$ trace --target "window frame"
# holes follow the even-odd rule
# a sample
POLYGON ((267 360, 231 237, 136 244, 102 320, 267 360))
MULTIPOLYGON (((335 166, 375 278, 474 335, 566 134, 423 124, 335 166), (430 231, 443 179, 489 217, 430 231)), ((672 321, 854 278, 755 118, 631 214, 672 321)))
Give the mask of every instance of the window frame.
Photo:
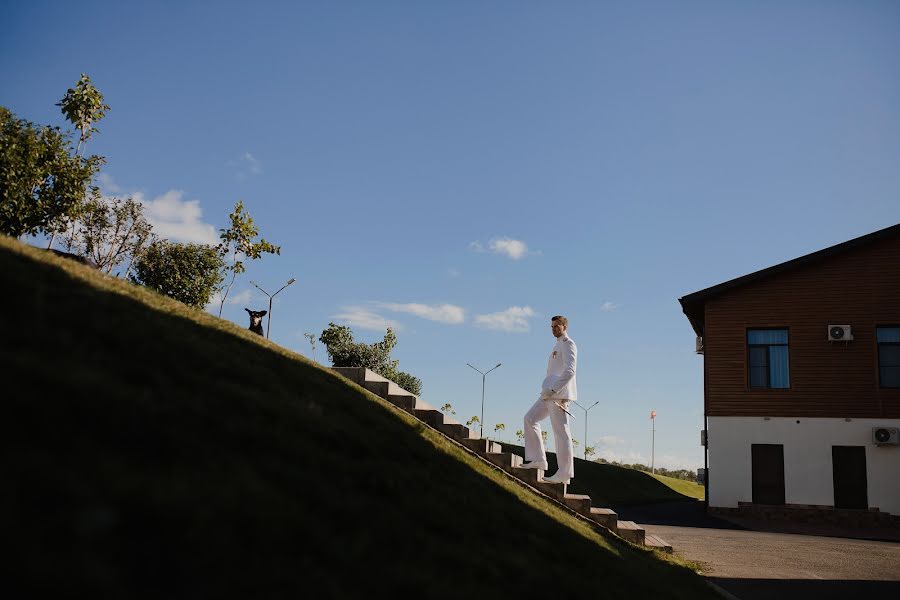
POLYGON ((792 389, 792 380, 790 376, 790 327, 785 326, 753 327, 745 327, 744 341, 746 349, 746 381, 747 389, 751 391, 774 390, 788 390, 792 389), (768 350, 772 346, 785 347, 787 351, 787 357, 788 363, 787 368, 788 386, 784 387, 772 387, 772 365, 771 356, 768 350), (765 387, 752 385, 752 379, 751 348, 766 348, 766 364, 767 384, 765 387), (787 343, 783 344, 751 344, 749 338, 749 334, 754 331, 784 331, 787 336, 787 343))
MULTIPOLYGON (((900 389, 900 385, 893 386, 885 385, 882 379, 882 367, 883 369, 881 358, 882 346, 900 346, 900 342, 878 342, 878 329, 900 329, 900 325, 892 324, 877 324, 875 328, 876 357, 877 359, 878 383, 880 389, 889 389, 893 390, 900 389)), ((889 365, 892 366, 900 366, 900 365, 889 365)))

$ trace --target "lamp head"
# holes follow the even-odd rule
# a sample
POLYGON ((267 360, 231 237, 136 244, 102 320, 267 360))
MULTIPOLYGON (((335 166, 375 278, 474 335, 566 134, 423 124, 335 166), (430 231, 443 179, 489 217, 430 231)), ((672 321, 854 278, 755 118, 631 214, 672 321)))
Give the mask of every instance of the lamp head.
POLYGON ((290 285, 294 283, 296 280, 293 278, 291 278, 287 283, 286 285, 290 285))

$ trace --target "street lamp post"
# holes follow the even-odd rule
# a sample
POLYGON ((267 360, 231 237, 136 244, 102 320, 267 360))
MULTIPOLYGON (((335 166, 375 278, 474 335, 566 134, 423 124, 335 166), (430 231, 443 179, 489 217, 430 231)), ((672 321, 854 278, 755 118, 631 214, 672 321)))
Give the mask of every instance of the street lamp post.
POLYGON ((576 401, 574 403, 580 407, 585 413, 585 436, 583 441, 583 445, 584 455, 583 453, 584 460, 586 460, 587 436, 587 425, 588 411, 597 405, 600 401, 597 401, 592 405, 586 409, 576 401))
POLYGON ((269 339, 269 333, 271 321, 272 311, 272 303, 274 296, 275 296, 284 289, 296 281, 293 277, 288 282, 277 291, 271 295, 254 282, 253 281, 249 282, 252 284, 269 297, 269 303, 267 325, 266 334, 266 338, 269 339))
POLYGON ((466 363, 469 367, 473 369, 482 374, 482 401, 481 410, 480 433, 480 437, 484 438, 483 437, 484 415, 484 399, 485 381, 486 375, 497 368, 501 366, 502 363, 499 363, 494 367, 486 372, 483 372, 470 364, 466 363))

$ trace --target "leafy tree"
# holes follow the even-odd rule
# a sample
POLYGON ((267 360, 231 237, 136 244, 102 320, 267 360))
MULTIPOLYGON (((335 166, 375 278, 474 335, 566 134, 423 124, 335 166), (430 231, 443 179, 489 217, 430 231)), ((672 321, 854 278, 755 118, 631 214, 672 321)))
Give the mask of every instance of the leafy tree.
POLYGON ((455 415, 457 411, 455 411, 450 403, 445 403, 440 409, 443 413, 447 414, 451 414, 455 415))
POLYGON ((516 434, 516 439, 520 442, 524 442, 524 434, 523 430, 520 429, 516 431, 515 436, 516 434))
POLYGON ((390 358, 390 353, 397 344, 397 339, 391 328, 387 329, 383 341, 370 344, 354 342, 351 328, 329 323, 329 327, 325 329, 319 339, 325 345, 328 356, 334 367, 365 367, 391 380, 404 389, 417 396, 421 394, 422 384, 421 380, 398 369, 399 361, 390 358))
POLYGON ((155 242, 137 259, 131 281, 144 285, 190 306, 201 308, 207 305, 216 288, 221 283, 223 262, 221 256, 216 248, 208 245, 175 243, 163 240, 155 242))
POLYGON ((6 108, 0 106, 0 233, 15 237, 56 232, 78 214, 89 192, 96 194, 96 188, 89 185, 105 159, 99 156, 81 157, 72 152, 70 134, 61 131, 59 127, 37 126, 27 120, 19 119, 6 108))
POLYGON ((545 446, 548 440, 548 433, 546 430, 542 430, 541 433, 542 441, 545 446))
POLYGON ((499 440, 499 436, 500 432, 505 431, 505 424, 501 423, 495 424, 494 431, 498 438, 499 440))
POLYGON ((151 242, 152 234, 152 227, 143 215, 144 205, 132 198, 106 198, 96 197, 88 201, 71 234, 65 237, 67 247, 73 247, 92 260, 100 270, 104 270, 108 273, 127 259, 130 259, 124 274, 127 278, 135 258, 138 258, 151 242))
POLYGON ((272 244, 263 239, 253 242, 259 232, 250 215, 244 211, 243 201, 238 201, 233 212, 229 216, 231 226, 227 229, 220 229, 220 235, 221 243, 216 247, 224 262, 227 257, 231 256, 231 263, 224 267, 223 279, 227 278, 230 272, 231 277, 227 284, 221 288, 222 292, 218 317, 221 316, 224 303, 237 275, 246 271, 242 258, 247 258, 253 260, 259 259, 263 253, 268 253, 280 255, 280 247, 272 244))
POLYGON ((468 421, 466 421, 465 425, 470 428, 473 428, 481 423, 480 419, 477 415, 473 415, 468 421))
POLYGON ((596 447, 594 446, 585 446, 584 451, 584 455, 586 460, 591 460, 591 458, 596 452, 596 447))

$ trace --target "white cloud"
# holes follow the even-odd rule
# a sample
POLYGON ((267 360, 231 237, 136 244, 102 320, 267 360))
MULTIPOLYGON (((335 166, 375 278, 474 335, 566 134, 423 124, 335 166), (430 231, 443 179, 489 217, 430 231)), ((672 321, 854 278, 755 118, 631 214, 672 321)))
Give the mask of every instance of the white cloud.
POLYGON ((447 272, 448 277, 453 278, 458 278, 461 274, 459 270, 455 268, 449 268, 447 272))
POLYGON ((226 304, 232 305, 245 304, 249 305, 254 299, 254 295, 253 290, 248 289, 238 293, 234 294, 229 294, 226 300, 226 304))
POLYGON ((518 260, 525 256, 528 252, 528 246, 522 241, 509 238, 495 238, 490 241, 488 246, 491 251, 498 254, 503 254, 514 260, 518 260))
MULTIPOLYGON (((530 254, 540 254, 540 251, 529 251, 527 244, 523 241, 505 237, 499 237, 490 239, 487 245, 487 250, 493 253, 503 255, 513 260, 518 260, 530 254)), ((469 248, 476 252, 485 252, 485 247, 479 241, 474 241, 469 244, 469 248)))
POLYGON ((106 173, 100 173, 98 176, 98 180, 99 186, 103 195, 113 195, 122 192, 122 188, 114 182, 113 178, 106 173))
POLYGON ((331 317, 349 326, 367 330, 384 331, 389 327, 396 331, 402 330, 401 325, 396 321, 386 318, 367 308, 356 306, 341 307, 341 312, 331 317))
POLYGON ((199 200, 183 200, 184 191, 173 189, 150 200, 145 199, 144 194, 140 192, 132 194, 133 198, 141 202, 145 208, 145 215, 153 227, 153 230, 158 236, 174 241, 216 245, 219 241, 216 230, 213 226, 202 221, 202 211, 199 200))
POLYGON ((624 439, 617 436, 611 435, 604 435, 606 436, 601 436, 596 440, 595 444, 602 447, 622 445, 625 441, 624 439))
POLYGON ((606 301, 601 305, 600 310, 604 312, 611 312, 617 310, 620 306, 610 301, 606 301))
POLYGON ((424 319, 450 324, 459 324, 464 322, 465 318, 465 309, 451 304, 429 305, 414 303, 408 303, 404 304, 396 303, 377 303, 377 306, 393 311, 409 313, 424 319))
POLYGON ((226 163, 226 166, 234 168, 236 177, 240 180, 244 180, 251 176, 257 176, 263 173, 260 161, 253 155, 249 152, 244 152, 238 159, 230 160, 226 163))
POLYGON ((524 307, 512 306, 504 311, 475 316, 475 325, 489 329, 510 332, 526 332, 530 330, 530 324, 528 320, 536 315, 535 311, 528 306, 524 307))

